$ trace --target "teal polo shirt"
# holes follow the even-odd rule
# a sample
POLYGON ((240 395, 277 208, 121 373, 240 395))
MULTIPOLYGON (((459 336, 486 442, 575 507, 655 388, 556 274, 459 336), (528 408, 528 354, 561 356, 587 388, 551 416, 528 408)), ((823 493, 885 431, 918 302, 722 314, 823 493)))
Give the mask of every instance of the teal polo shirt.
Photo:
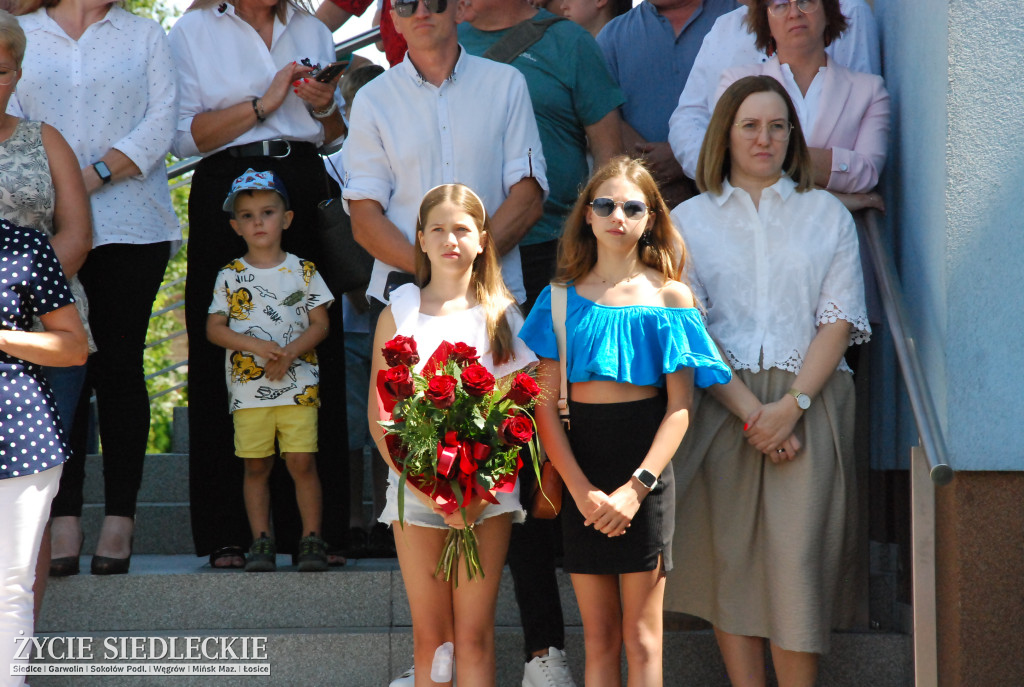
MULTIPOLYGON (((524 75, 531 98, 546 162, 550 193, 545 203, 543 216, 522 241, 522 246, 559 239, 564 221, 589 177, 585 127, 597 122, 624 103, 624 97, 607 69, 602 53, 589 33, 573 22, 566 20, 551 25, 540 40, 510 63, 524 75)), ((465 22, 458 26, 459 41, 470 54, 480 56, 511 29, 481 32, 465 22)), ((549 18, 555 16, 542 9, 535 18, 549 18)))

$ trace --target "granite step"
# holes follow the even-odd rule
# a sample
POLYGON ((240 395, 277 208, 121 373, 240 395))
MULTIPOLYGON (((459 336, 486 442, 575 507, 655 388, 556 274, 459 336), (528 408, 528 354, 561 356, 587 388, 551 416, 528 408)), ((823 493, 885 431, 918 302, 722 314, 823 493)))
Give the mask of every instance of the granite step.
MULTIPOLYGON (((259 575, 212 569, 195 556, 138 556, 134 557, 131 575, 103 577, 84 575, 51 581, 39 626, 42 636, 87 636, 99 651, 108 637, 266 637, 271 676, 200 676, 150 677, 105 675, 96 682, 105 686, 158 684, 227 686, 236 684, 382 686, 408 666, 412 653, 409 612, 400 572, 394 559, 362 559, 322 574, 301 574, 291 568, 288 556, 278 556, 279 572, 259 575)), ((822 659, 820 686, 827 687, 901 687, 912 684, 911 637, 895 632, 834 633, 832 652, 822 659)), ((712 687, 728 685, 712 632, 705 630, 668 630, 665 634, 664 660, 667 685, 712 687)), ((499 687, 519 686, 522 676, 522 635, 510 577, 506 571, 501 582, 496 619, 499 687)), ((566 620, 567 648, 577 683, 582 685, 583 656, 582 627, 567 574, 558 575, 566 620)), ((36 687, 83 684, 78 676, 37 676, 30 681, 36 687)))

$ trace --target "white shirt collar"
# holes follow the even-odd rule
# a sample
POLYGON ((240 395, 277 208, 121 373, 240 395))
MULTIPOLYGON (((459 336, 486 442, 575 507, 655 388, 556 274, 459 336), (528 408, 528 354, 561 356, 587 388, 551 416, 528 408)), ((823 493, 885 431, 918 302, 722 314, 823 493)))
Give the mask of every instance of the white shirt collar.
MULTIPOLYGON (((394 67, 401 70, 419 86, 429 83, 425 77, 420 72, 413 62, 413 58, 409 57, 394 67)), ((464 61, 464 59, 467 53, 460 43, 459 46, 459 54, 456 63, 446 81, 456 82, 464 61)))
MULTIPOLYGON (((128 13, 116 4, 112 4, 104 16, 93 24, 100 25, 104 23, 108 23, 116 29, 123 29, 127 27, 128 13)), ((54 34, 67 38, 67 34, 53 18, 49 14, 46 8, 41 8, 38 10, 41 23, 40 25, 42 29, 54 34)))
MULTIPOLYGON (((778 181, 770 186, 765 188, 764 191, 772 191, 778 195, 783 202, 787 201, 795 191, 796 185, 794 181, 787 175, 783 174, 778 181)), ((722 193, 717 195, 709 194, 719 207, 724 206, 730 197, 736 192, 742 190, 737 187, 732 185, 726 177, 722 184, 722 193)))

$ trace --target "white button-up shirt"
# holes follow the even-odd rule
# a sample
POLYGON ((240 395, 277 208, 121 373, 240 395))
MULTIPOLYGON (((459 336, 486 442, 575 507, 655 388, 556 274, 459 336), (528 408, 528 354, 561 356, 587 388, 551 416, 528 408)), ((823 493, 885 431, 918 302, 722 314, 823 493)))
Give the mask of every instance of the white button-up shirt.
MULTIPOLYGON (((688 252, 687 270, 692 288, 706 310, 708 330, 718 342, 734 369, 757 370, 774 367, 798 373, 819 324, 844 320, 852 323, 851 345, 870 339, 855 222, 842 203, 826 191, 816 190, 798 193, 793 181, 785 176, 762 192, 757 209, 747 192, 724 181, 722 195, 704 193, 685 202, 672 211, 672 220, 683 236, 688 252)), ((838 369, 849 370, 844 361, 838 369)))
MULTIPOLYGON (((746 23, 748 8, 743 6, 719 18, 705 37, 669 124, 670 130, 668 140, 676 157, 688 177, 695 178, 697 163, 705 131, 709 123, 721 74, 726 68, 766 62, 769 56, 756 48, 753 34, 749 32, 746 23)), ((843 35, 826 48, 826 53, 839 64, 853 71, 880 74, 880 55, 877 27, 871 9, 864 0, 840 0, 840 8, 848 22, 848 28, 843 35)), ((812 128, 804 124, 804 130, 809 132, 812 128)))
POLYGON ((76 42, 42 9, 18 19, 28 39, 22 77, 7 109, 11 114, 45 122, 58 129, 71 146, 81 167, 94 163, 113 148, 127 155, 142 173, 104 186, 90 196, 95 246, 113 243, 144 244, 181 239, 180 227, 171 204, 165 172, 165 156, 171 144, 177 110, 175 70, 164 31, 155 21, 134 15, 113 4, 104 18, 91 25, 76 42))
MULTIPOLYGON (((490 215, 504 202, 513 184, 532 176, 547 194, 546 170, 537 126, 524 77, 517 69, 468 54, 460 46, 461 54, 450 78, 437 88, 423 79, 409 58, 367 84, 357 93, 351 111, 351 129, 343 148, 345 178, 343 197, 346 201, 367 199, 379 202, 389 220, 412 242, 420 203, 426 192, 439 184, 462 183, 476 191, 490 215)), ((503 256, 502 275, 513 295, 521 302, 525 297, 518 246, 503 256)), ((367 295, 382 301, 387 274, 397 269, 378 260, 374 266, 367 295)))
POLYGON ((277 72, 289 63, 304 58, 324 66, 335 60, 332 35, 322 22, 288 3, 284 24, 275 16, 270 50, 255 30, 235 13, 234 6, 225 2, 215 7, 186 12, 176 23, 168 35, 177 68, 180 88, 180 105, 173 151, 178 156, 211 155, 225 148, 270 139, 284 139, 321 144, 324 136, 322 124, 312 117, 305 102, 289 90, 281 107, 234 140, 214 150, 200 153, 191 135, 192 120, 198 114, 222 109, 263 96, 277 72))

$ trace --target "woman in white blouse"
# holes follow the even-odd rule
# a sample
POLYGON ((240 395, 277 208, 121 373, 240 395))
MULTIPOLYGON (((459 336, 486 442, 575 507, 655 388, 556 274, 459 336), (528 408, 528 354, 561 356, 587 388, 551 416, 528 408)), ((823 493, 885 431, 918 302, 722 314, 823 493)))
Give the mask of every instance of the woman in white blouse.
MULTIPOLYGON (((96 391, 103 451, 106 512, 92 564, 94 575, 128 572, 136 502, 149 433, 149 400, 143 372, 143 352, 152 305, 173 247, 181 236, 164 173, 164 159, 171 142, 176 110, 176 80, 166 37, 157 22, 130 14, 110 0, 51 0, 38 10, 19 19, 28 39, 23 74, 8 110, 14 115, 47 122, 61 132, 74 151, 91 203, 94 247, 78 273, 90 303, 89 321, 98 351, 89 360, 84 399, 96 391)), ((82 542, 81 515, 87 413, 77 412, 73 459, 69 461, 53 506, 52 551, 54 558, 71 562, 67 569, 75 572, 82 542)))
POLYGON ((712 622, 733 685, 764 687, 764 642, 767 638, 781 687, 813 686, 816 680, 818 655, 827 651, 831 630, 852 622, 852 569, 856 557, 853 434, 853 382, 843 358, 847 346, 869 338, 856 233, 852 216, 833 195, 813 188, 814 172, 797 115, 785 88, 768 76, 742 78, 725 91, 713 114, 698 163, 697 183, 704 193, 679 206, 671 215, 689 247, 693 289, 706 308, 708 329, 736 373, 728 385, 714 387, 700 404, 687 439, 687 458, 697 471, 688 489, 680 490, 675 543, 680 568, 668 592, 666 607, 700 616, 712 622))
MULTIPOLYGON (((250 538, 242 498, 241 462, 235 459, 225 379, 223 350, 206 341, 205 326, 217 271, 245 252, 245 243, 230 228, 228 215, 221 208, 233 180, 249 168, 277 173, 287 188, 294 221, 283 237, 284 250, 317 263, 320 249, 316 234, 316 205, 328 195, 328 179, 316 149, 342 135, 345 127, 334 99, 335 82, 320 83, 310 76, 310 65, 334 63, 333 38, 325 25, 290 0, 197 0, 172 28, 169 39, 179 80, 180 105, 172 150, 180 157, 202 155, 190 187, 186 322, 189 335, 189 401, 191 514, 197 555, 208 555, 214 567, 243 567, 243 550, 250 538)), ((331 528, 347 522, 347 474, 343 349, 340 307, 332 315, 332 335, 318 347, 321 398, 319 467, 325 495, 324 537, 336 545, 341 543, 331 528)), ((278 549, 287 553, 299 538, 297 516, 292 530, 281 518, 287 510, 296 516, 294 500, 274 504, 278 549)))

